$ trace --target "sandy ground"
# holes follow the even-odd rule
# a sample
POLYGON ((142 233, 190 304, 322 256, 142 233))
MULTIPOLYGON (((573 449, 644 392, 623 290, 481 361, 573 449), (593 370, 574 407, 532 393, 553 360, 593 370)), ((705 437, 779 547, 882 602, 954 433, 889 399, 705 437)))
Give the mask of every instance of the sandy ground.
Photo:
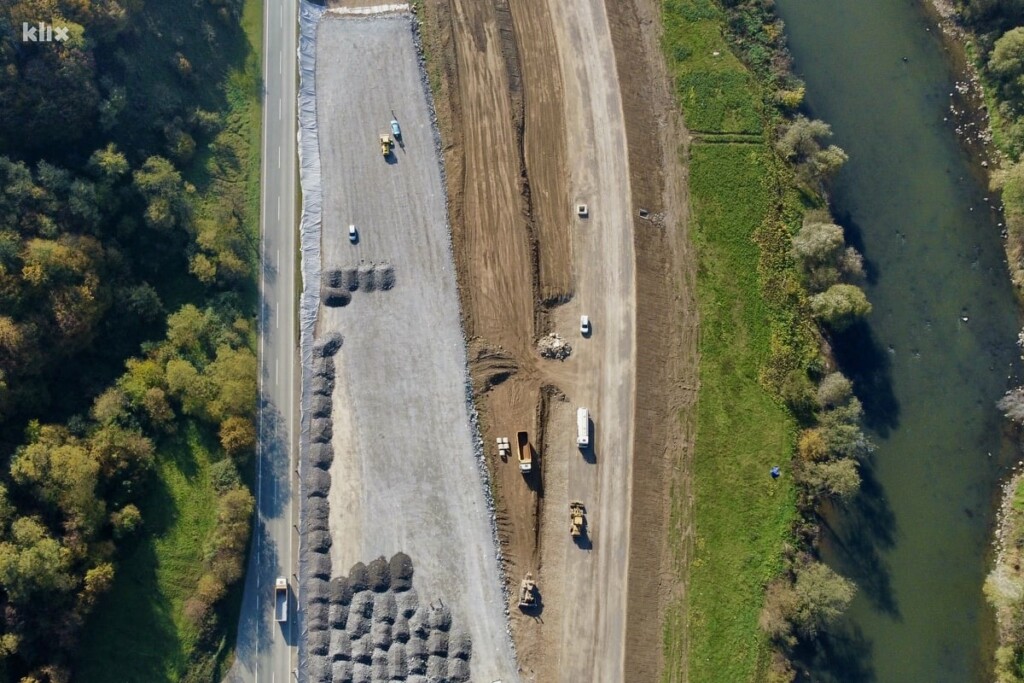
POLYGON ((317 50, 318 115, 323 176, 323 270, 387 263, 394 268, 395 286, 388 291, 355 291, 347 307, 322 307, 317 334, 341 331, 345 342, 336 356, 337 378, 333 407, 335 460, 331 470, 332 566, 341 573, 354 563, 401 551, 410 555, 416 567, 414 585, 423 601, 442 600, 451 608, 454 622, 473 638, 472 680, 516 680, 516 669, 508 637, 497 562, 466 398, 466 362, 442 187, 428 108, 407 17, 360 19, 326 16, 320 26, 317 50), (386 129, 393 113, 402 124, 403 142, 388 161, 381 157, 376 137, 386 129), (346 231, 350 222, 360 229, 359 244, 350 245, 346 231))

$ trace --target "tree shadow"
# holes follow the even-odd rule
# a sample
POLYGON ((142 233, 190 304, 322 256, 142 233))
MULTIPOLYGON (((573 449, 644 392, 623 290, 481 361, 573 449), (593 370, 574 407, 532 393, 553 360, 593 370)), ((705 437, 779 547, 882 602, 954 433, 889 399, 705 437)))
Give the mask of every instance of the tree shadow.
POLYGON ((884 438, 888 436, 891 431, 899 426, 899 405, 892 387, 891 358, 878 342, 869 324, 861 319, 842 332, 833 335, 832 344, 837 363, 854 383, 855 391, 864 408, 864 425, 884 438))
POLYGON ((874 608, 896 619, 901 617, 891 582, 891 572, 881 553, 893 549, 895 542, 896 522, 884 491, 877 478, 870 460, 861 465, 862 486, 859 493, 849 504, 836 511, 840 514, 825 513, 822 518, 823 527, 827 535, 825 540, 834 554, 843 573, 856 583, 859 589, 869 600, 874 608))
POLYGON ((865 637, 860 628, 854 625, 845 625, 833 629, 828 633, 822 634, 813 641, 801 644, 794 653, 793 660, 798 673, 796 681, 800 683, 872 683, 877 680, 875 673, 870 663, 872 659, 872 645, 865 637))

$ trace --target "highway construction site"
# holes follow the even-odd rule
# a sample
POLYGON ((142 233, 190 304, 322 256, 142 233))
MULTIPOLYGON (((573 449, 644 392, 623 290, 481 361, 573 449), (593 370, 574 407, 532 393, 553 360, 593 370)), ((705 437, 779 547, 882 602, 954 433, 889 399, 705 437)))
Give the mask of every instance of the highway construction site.
POLYGON ((687 416, 696 390, 694 266, 686 245, 685 175, 676 152, 686 136, 673 112, 657 41, 654 1, 563 3, 558 0, 425 0, 417 9, 349 0, 327 8, 303 4, 300 39, 300 139, 303 193, 302 422, 300 472, 299 665, 305 681, 647 681, 661 668, 661 609, 683 589, 666 579, 687 552, 666 546, 672 499, 679 520, 686 520, 692 423, 687 416))

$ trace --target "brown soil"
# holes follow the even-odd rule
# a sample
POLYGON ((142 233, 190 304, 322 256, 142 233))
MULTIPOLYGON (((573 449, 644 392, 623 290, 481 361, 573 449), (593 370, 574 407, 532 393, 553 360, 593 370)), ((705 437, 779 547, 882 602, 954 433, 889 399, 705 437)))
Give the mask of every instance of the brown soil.
MULTIPOLYGON (((571 365, 540 361, 532 345, 548 323, 552 305, 568 299, 573 293, 572 257, 568 227, 575 198, 567 196, 562 93, 554 35, 546 0, 423 0, 423 36, 445 151, 450 214, 466 334, 471 337, 470 364, 498 508, 499 530, 511 589, 528 570, 539 576, 541 526, 550 524, 560 532, 566 523, 564 505, 542 504, 543 483, 552 464, 545 461, 542 427, 550 421, 545 407, 572 378, 571 365), (505 463, 496 456, 495 436, 514 438, 517 429, 527 429, 539 452, 539 471, 524 482, 512 457, 505 463), (541 508, 551 508, 553 519, 542 519, 541 508)), ((697 369, 697 310, 694 295, 695 263, 687 232, 686 172, 678 153, 688 137, 673 103, 659 43, 659 9, 656 0, 626 0, 607 3, 626 120, 633 205, 650 211, 650 219, 635 219, 637 291, 637 376, 626 659, 623 681, 655 681, 661 669, 661 616, 668 600, 684 589, 674 581, 676 558, 667 544, 671 498, 688 509, 690 499, 689 462, 692 453, 697 369)), ((558 650, 545 646, 538 620, 557 633, 563 606, 548 601, 539 585, 547 610, 537 620, 513 615, 514 636, 524 670, 545 681, 558 679, 558 650)))

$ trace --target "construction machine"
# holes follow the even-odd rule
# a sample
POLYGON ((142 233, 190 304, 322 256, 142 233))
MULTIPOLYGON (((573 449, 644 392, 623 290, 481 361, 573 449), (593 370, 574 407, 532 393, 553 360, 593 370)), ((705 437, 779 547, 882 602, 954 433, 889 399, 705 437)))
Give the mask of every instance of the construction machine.
POLYGON ((393 143, 391 136, 388 134, 381 134, 379 140, 380 140, 381 152, 385 158, 389 156, 393 143))
POLYGON ((525 475, 531 472, 532 468, 532 448, 529 443, 528 434, 526 431, 517 431, 517 451, 520 471, 525 475))
POLYGON ((527 609, 536 606, 536 584, 531 573, 527 573, 520 586, 518 606, 523 609, 527 609))
POLYGON ((573 538, 581 537, 585 523, 584 507, 581 501, 574 501, 569 504, 570 514, 570 533, 573 538))

